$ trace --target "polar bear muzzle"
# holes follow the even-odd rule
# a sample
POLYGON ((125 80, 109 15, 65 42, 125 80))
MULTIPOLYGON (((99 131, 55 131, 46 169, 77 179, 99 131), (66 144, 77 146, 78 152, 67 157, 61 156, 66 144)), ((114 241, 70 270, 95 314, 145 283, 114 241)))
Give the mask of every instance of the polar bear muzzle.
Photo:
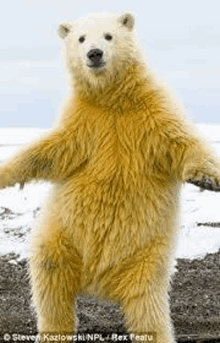
POLYGON ((98 69, 102 68, 105 64, 102 57, 103 57, 103 51, 101 49, 95 48, 96 49, 92 49, 87 53, 87 57, 88 61, 87 66, 94 69, 98 69))

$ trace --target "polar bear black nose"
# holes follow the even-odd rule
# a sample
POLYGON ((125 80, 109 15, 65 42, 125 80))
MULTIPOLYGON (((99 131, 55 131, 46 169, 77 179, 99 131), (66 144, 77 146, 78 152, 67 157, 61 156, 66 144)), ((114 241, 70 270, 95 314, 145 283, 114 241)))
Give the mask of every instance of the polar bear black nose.
POLYGON ((100 61, 103 55, 103 51, 99 49, 92 49, 87 53, 87 57, 93 62, 96 63, 100 61))

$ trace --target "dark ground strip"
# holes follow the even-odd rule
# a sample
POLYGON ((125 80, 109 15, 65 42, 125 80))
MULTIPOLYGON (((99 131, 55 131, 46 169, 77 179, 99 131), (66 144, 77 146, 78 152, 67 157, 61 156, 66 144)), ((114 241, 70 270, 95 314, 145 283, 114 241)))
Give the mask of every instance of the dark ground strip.
MULTIPOLYGON (((220 342, 220 250, 214 254, 208 254, 202 259, 186 260, 188 259, 177 259, 177 271, 173 277, 172 290, 170 294, 171 304, 171 314, 174 324, 177 338, 179 343, 213 343, 220 342)), ((27 263, 26 259, 19 261, 15 254, 11 254, 0 257, 0 342, 4 342, 3 337, 3 333, 19 333, 25 335, 37 334, 36 319, 30 305, 30 288, 27 273, 27 263)), ((95 297, 78 297, 78 314, 79 324, 78 333, 95 332, 103 334, 104 336, 110 333, 126 333, 122 316, 119 311, 119 306, 100 300, 95 297)))

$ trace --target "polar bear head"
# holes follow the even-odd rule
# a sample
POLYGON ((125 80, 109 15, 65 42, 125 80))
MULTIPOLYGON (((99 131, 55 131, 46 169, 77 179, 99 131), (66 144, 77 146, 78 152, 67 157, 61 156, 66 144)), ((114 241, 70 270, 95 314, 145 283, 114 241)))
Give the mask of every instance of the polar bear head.
POLYGON ((119 15, 107 14, 98 14, 85 18, 81 19, 76 22, 64 22, 59 25, 58 33, 64 42, 64 49, 66 64, 68 69, 75 79, 79 80, 86 79, 90 84, 99 83, 103 85, 111 79, 113 79, 130 65, 137 60, 137 50, 136 41, 134 38, 134 26, 135 22, 134 15, 130 13, 123 13, 119 15))

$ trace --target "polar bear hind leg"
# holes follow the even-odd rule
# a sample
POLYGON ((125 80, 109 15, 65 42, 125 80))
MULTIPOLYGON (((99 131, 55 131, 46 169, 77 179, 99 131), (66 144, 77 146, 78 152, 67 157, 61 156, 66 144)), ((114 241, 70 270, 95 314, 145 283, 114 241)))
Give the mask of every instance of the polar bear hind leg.
POLYGON ((114 269, 106 271, 100 278, 100 283, 103 294, 121 305, 124 316, 127 329, 131 336, 133 342, 140 342, 144 336, 143 341, 148 341, 146 337, 149 333, 154 338, 153 343, 175 343, 173 325, 170 317, 169 298, 168 293, 170 289, 171 273, 173 266, 169 246, 169 239, 164 235, 152 240, 149 245, 126 259, 114 269))
POLYGON ((38 329, 40 334, 72 334, 76 329, 76 319, 74 311, 75 303, 75 295, 79 292, 81 276, 81 271, 82 263, 81 258, 69 238, 66 234, 65 229, 56 218, 50 219, 47 212, 47 217, 41 219, 38 225, 36 235, 33 235, 31 243, 31 250, 29 266, 30 279, 32 288, 33 304, 37 313, 38 321, 38 329))

